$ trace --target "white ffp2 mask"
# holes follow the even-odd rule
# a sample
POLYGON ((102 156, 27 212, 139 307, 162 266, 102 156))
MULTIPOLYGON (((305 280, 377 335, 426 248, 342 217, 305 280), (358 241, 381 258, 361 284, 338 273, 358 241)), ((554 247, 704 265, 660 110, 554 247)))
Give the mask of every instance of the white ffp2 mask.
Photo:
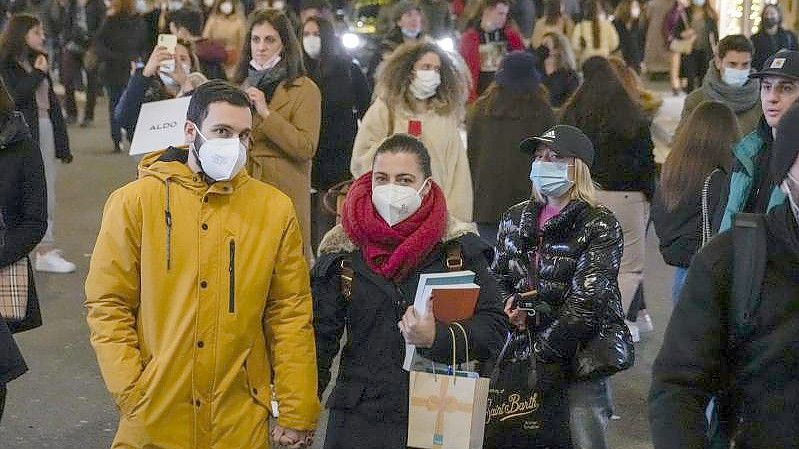
POLYGON ((436 94, 437 90, 441 83, 441 78, 439 72, 432 70, 416 70, 410 88, 411 93, 419 100, 425 100, 432 97, 436 94))
POLYGON ((207 139, 195 125, 198 134, 204 141, 199 149, 193 144, 195 153, 203 173, 214 181, 227 181, 233 178, 243 169, 246 162, 246 149, 240 141, 239 137, 207 139))
POLYGON ((392 227, 408 218, 421 208, 422 200, 420 193, 424 188, 428 181, 426 181, 418 191, 412 187, 389 184, 374 187, 372 193, 372 201, 378 213, 388 225, 392 227))
POLYGON ((321 48, 322 44, 320 36, 308 35, 310 36, 304 36, 302 41, 304 50, 312 59, 317 59, 321 53, 321 48))

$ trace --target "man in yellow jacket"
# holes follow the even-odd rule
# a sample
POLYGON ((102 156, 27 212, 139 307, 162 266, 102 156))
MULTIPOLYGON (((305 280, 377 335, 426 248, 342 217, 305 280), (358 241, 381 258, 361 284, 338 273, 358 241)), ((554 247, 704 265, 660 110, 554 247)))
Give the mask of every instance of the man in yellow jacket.
POLYGON ((86 284, 86 302, 91 339, 106 384, 122 415, 112 448, 207 449, 258 449, 268 447, 268 425, 273 384, 280 415, 271 435, 276 442, 298 448, 310 444, 319 413, 316 363, 308 269, 302 250, 302 236, 291 200, 277 189, 251 178, 243 168, 253 120, 248 99, 236 87, 218 80, 200 86, 191 98, 184 129, 189 149, 172 148, 149 155, 140 164, 139 179, 114 192, 107 201, 86 284))

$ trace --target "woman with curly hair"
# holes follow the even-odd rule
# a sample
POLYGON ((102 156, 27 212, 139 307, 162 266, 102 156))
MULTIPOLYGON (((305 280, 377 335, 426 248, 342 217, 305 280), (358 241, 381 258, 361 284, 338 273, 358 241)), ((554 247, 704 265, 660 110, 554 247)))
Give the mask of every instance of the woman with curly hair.
POLYGON ((386 62, 377 82, 375 100, 363 119, 354 143, 350 172, 357 178, 370 170, 373 157, 379 145, 388 137, 396 133, 407 133, 421 140, 429 150, 432 163, 432 178, 443 190, 450 213, 462 221, 471 221, 473 196, 468 159, 460 133, 460 126, 464 113, 467 91, 467 79, 464 71, 457 67, 453 59, 434 43, 425 42, 401 46, 386 62))

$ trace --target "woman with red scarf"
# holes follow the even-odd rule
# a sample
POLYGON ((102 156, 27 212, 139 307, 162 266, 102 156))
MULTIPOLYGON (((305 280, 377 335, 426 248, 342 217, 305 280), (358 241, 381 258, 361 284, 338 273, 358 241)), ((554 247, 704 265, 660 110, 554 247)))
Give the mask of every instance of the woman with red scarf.
POLYGON ((331 363, 338 352, 341 337, 346 327, 347 337, 341 359, 338 377, 327 404, 330 414, 324 449, 405 449, 407 441, 409 373, 402 369, 406 343, 415 345, 419 354, 438 363, 451 364, 454 333, 459 363, 465 362, 466 344, 473 359, 487 361, 495 358, 501 348, 508 326, 497 291, 496 282, 487 270, 492 249, 477 236, 472 225, 460 223, 449 217, 443 192, 431 178, 430 156, 421 141, 407 135, 397 134, 387 139, 377 149, 371 171, 358 178, 349 190, 342 214, 342 223, 327 234, 320 245, 318 260, 312 272, 312 285, 320 397, 329 383, 331 363), (447 262, 463 264, 461 269, 473 271, 481 288, 474 316, 458 323, 468 337, 468 342, 457 325, 452 324, 453 333, 449 332, 448 325, 435 320, 432 313, 417 314, 412 306, 420 274, 447 272, 447 262))

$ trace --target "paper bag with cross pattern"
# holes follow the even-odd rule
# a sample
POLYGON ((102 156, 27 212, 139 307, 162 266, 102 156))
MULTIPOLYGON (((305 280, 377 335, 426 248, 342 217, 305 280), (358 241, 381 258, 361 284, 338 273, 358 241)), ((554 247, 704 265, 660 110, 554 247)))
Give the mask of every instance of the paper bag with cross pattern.
POLYGON ((408 446, 412 448, 431 449, 481 449, 483 445, 486 412, 489 384, 489 378, 471 378, 415 371, 410 373, 408 446))

